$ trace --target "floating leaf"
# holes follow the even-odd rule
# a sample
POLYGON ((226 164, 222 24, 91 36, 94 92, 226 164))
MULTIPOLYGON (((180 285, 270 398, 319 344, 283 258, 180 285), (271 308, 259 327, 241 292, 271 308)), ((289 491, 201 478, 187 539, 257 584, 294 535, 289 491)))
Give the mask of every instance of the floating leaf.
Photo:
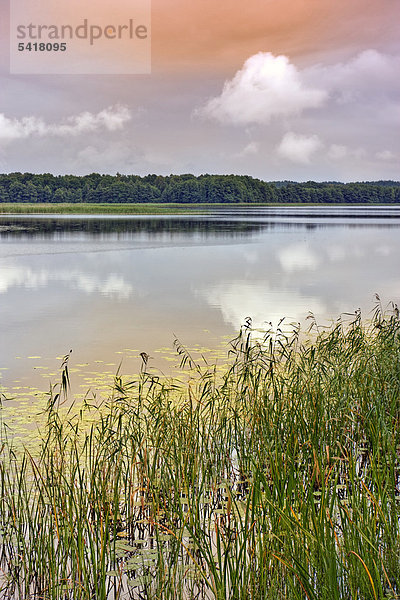
POLYGON ((142 587, 147 585, 153 580, 153 576, 149 575, 145 575, 147 576, 142 576, 131 579, 128 580, 128 585, 131 587, 142 587))
POLYGON ((117 541, 115 545, 117 550, 119 551, 128 552, 132 552, 136 550, 136 547, 130 545, 125 542, 121 541, 117 541))

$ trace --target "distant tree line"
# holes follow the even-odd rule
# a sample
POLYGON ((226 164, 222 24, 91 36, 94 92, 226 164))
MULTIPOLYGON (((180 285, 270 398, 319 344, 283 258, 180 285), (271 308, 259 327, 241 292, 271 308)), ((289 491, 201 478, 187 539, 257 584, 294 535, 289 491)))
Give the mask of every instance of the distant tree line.
POLYGON ((385 181, 350 183, 309 181, 302 183, 288 181, 266 182, 249 176, 235 175, 206 175, 195 176, 190 174, 162 176, 153 174, 142 177, 135 175, 103 175, 96 173, 84 176, 18 173, 0 174, 0 202, 23 203, 192 203, 351 203, 393 204, 400 202, 400 181, 385 181))

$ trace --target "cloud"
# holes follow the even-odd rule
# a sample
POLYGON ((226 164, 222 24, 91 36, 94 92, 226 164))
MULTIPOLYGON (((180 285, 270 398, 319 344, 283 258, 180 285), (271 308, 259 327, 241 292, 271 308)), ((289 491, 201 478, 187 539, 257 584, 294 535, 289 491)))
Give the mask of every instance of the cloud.
POLYGON ((11 140, 29 137, 31 134, 44 135, 46 130, 46 126, 42 119, 39 119, 35 117, 24 117, 20 120, 7 118, 3 113, 0 113, 0 140, 11 140))
POLYGON ((329 148, 327 154, 328 160, 338 161, 346 159, 346 160, 351 159, 354 163, 354 160, 361 160, 367 156, 367 152, 364 147, 353 148, 349 148, 348 146, 337 144, 332 144, 329 148))
POLYGON ((322 142, 317 135, 308 136, 294 133, 295 132, 287 132, 282 139, 277 149, 279 155, 292 161, 293 162, 303 164, 310 164, 313 154, 323 146, 322 142))
POLYGON ((259 145, 258 143, 253 141, 253 142, 248 143, 240 152, 235 155, 236 157, 240 158, 248 156, 255 155, 259 152, 259 145))
POLYGON ((55 125, 49 126, 49 131, 57 135, 77 135, 99 129, 104 129, 110 131, 114 131, 122 129, 125 123, 131 119, 131 115, 129 109, 124 106, 117 105, 103 110, 96 114, 88 112, 84 112, 76 116, 69 117, 65 124, 55 125))
POLYGON ((314 296, 304 296, 296 290, 283 288, 275 289, 267 283, 247 283, 242 281, 220 282, 212 287, 198 290, 198 294, 206 299, 210 306, 219 308, 225 322, 230 324, 237 328, 248 317, 252 318, 254 326, 267 329, 267 323, 272 322, 275 327, 284 316, 287 324, 294 320, 299 321, 306 317, 309 310, 317 314, 326 314, 327 310, 322 299, 314 296))
POLYGON ((119 139, 103 139, 100 141, 96 140, 96 145, 91 144, 77 151, 73 160, 74 170, 83 168, 90 171, 106 172, 110 173, 118 171, 123 172, 130 171, 134 172, 137 167, 137 161, 141 156, 139 149, 132 142, 119 139))
POLYGON ((248 124, 252 123, 265 124, 275 117, 285 117, 299 114, 307 108, 316 108, 321 106, 327 98, 327 91, 305 84, 302 71, 292 64, 286 56, 275 56, 271 53, 260 52, 248 59, 243 66, 230 81, 226 81, 222 92, 220 96, 210 99, 205 106, 197 110, 195 114, 223 122, 238 124, 248 124))
POLYGON ((348 154, 348 149, 345 145, 332 144, 329 149, 328 154, 328 158, 332 160, 340 160, 346 158, 348 154))
POLYGON ((48 135, 59 136, 77 136, 81 134, 102 130, 112 131, 121 130, 126 122, 131 119, 131 113, 127 107, 119 105, 115 105, 107 108, 97 113, 93 113, 86 111, 74 116, 67 117, 64 122, 53 124, 48 124, 41 118, 30 116, 22 117, 21 119, 9 118, 0 112, 0 140, 9 141, 28 138, 32 136, 44 136, 48 135))
POLYGON ((304 71, 304 78, 309 86, 317 83, 335 99, 338 104, 362 103, 363 104, 371 101, 377 97, 381 97, 386 95, 394 97, 400 90, 400 82, 398 75, 400 68, 400 56, 384 54, 373 49, 369 49, 362 52, 345 62, 328 65, 315 65, 304 71))
POLYGON ((396 154, 389 150, 383 150, 385 151, 377 152, 376 154, 376 158, 380 159, 378 160, 388 161, 392 161, 396 159, 396 154))
POLYGON ((292 244, 278 252, 278 259, 284 271, 288 273, 292 273, 296 271, 311 270, 315 270, 320 264, 320 257, 305 244, 292 244))
MULTIPOLYGON (((221 94, 212 98, 194 113, 198 116, 231 124, 247 126, 253 124, 266 124, 283 118, 293 131, 306 109, 318 109, 318 126, 331 135, 334 122, 337 142, 333 142, 327 156, 336 162, 350 157, 359 160, 363 157, 353 149, 344 147, 349 143, 351 131, 353 141, 357 135, 360 141, 364 139, 368 131, 377 128, 390 127, 392 131, 396 121, 400 121, 400 106, 398 100, 400 92, 400 56, 367 49, 341 62, 333 63, 320 63, 301 68, 293 64, 287 56, 275 56, 271 53, 261 52, 250 57, 231 80, 226 81, 221 94), (341 132, 343 139, 337 137, 341 132)), ((379 159, 388 163, 391 159, 382 155, 379 159)), ((308 159, 298 160, 296 156, 294 162, 308 163, 308 159)), ((309 118, 313 117, 310 110, 309 118)))
POLYGON ((80 270, 62 270, 54 273, 46 269, 35 270, 30 268, 16 266, 6 268, 0 267, 0 294, 6 293, 10 289, 14 287, 23 287, 29 289, 36 289, 47 286, 51 282, 59 282, 90 295, 100 293, 105 296, 121 300, 128 299, 134 291, 131 284, 125 281, 122 275, 115 273, 110 273, 106 278, 101 278, 91 273, 87 273, 80 270))

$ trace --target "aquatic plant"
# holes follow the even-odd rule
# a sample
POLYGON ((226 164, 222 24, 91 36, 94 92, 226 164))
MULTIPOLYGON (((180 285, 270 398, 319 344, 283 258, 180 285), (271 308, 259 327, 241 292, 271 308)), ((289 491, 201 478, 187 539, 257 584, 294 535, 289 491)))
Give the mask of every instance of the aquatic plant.
POLYGON ((51 388, 47 398, 46 426, 36 448, 17 448, 4 427, 0 444, 0 598, 16 600, 122 599, 126 598, 183 599, 392 600, 400 597, 400 324, 396 307, 386 315, 378 302, 372 322, 363 322, 358 312, 347 322, 340 318, 331 328, 320 328, 312 317, 308 335, 295 326, 288 334, 282 322, 276 331, 254 332, 249 319, 230 346, 230 363, 223 375, 211 364, 195 359, 177 340, 176 347, 186 378, 165 380, 157 376, 146 362, 135 379, 116 375, 112 394, 99 406, 87 399, 81 407, 72 405, 64 417, 59 408, 68 396, 68 354, 63 361, 60 383, 51 388))

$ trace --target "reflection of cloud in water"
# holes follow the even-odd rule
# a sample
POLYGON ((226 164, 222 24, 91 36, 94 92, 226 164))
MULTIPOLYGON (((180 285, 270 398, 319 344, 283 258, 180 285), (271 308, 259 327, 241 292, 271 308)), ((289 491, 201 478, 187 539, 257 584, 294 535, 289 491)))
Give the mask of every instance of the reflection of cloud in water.
POLYGON ((379 287, 379 295, 381 298, 382 302, 385 308, 385 302, 388 302, 400 303, 400 279, 394 279, 391 281, 384 281, 379 287))
POLYGON ((260 256, 258 251, 253 248, 249 249, 250 248, 246 248, 243 252, 243 257, 245 260, 247 264, 256 265, 260 260, 260 256))
POLYGON ((326 307, 320 298, 309 296, 303 296, 294 290, 272 290, 267 283, 248 284, 241 281, 227 283, 220 283, 208 289, 199 289, 198 294, 205 298, 210 305, 221 310, 225 322, 232 324, 236 328, 243 323, 246 317, 252 317, 254 326, 260 327, 271 321, 275 327, 281 318, 285 317, 287 322, 302 320, 309 311, 322 314, 326 313, 326 307))
POLYGON ((30 268, 17 266, 7 267, 0 267, 0 293, 5 293, 13 287, 21 286, 28 289, 36 289, 47 286, 52 282, 59 282, 64 283, 87 294, 92 294, 99 293, 111 297, 115 297, 119 299, 126 299, 130 297, 133 291, 131 284, 127 283, 121 275, 113 273, 104 278, 99 277, 76 269, 68 270, 52 271, 44 269, 34 270, 30 268))
POLYGON ((328 257, 331 262, 337 262, 342 261, 346 258, 347 252, 343 245, 342 245, 331 244, 326 247, 326 252, 328 257))
POLYGON ((320 262, 318 255, 311 250, 307 244, 300 243, 291 245, 283 249, 278 252, 278 258, 282 267, 285 271, 290 273, 295 271, 304 270, 314 270, 319 266, 320 262))
POLYGON ((392 249, 387 245, 379 245, 375 250, 376 254, 377 254, 381 256, 388 256, 392 253, 392 249))

